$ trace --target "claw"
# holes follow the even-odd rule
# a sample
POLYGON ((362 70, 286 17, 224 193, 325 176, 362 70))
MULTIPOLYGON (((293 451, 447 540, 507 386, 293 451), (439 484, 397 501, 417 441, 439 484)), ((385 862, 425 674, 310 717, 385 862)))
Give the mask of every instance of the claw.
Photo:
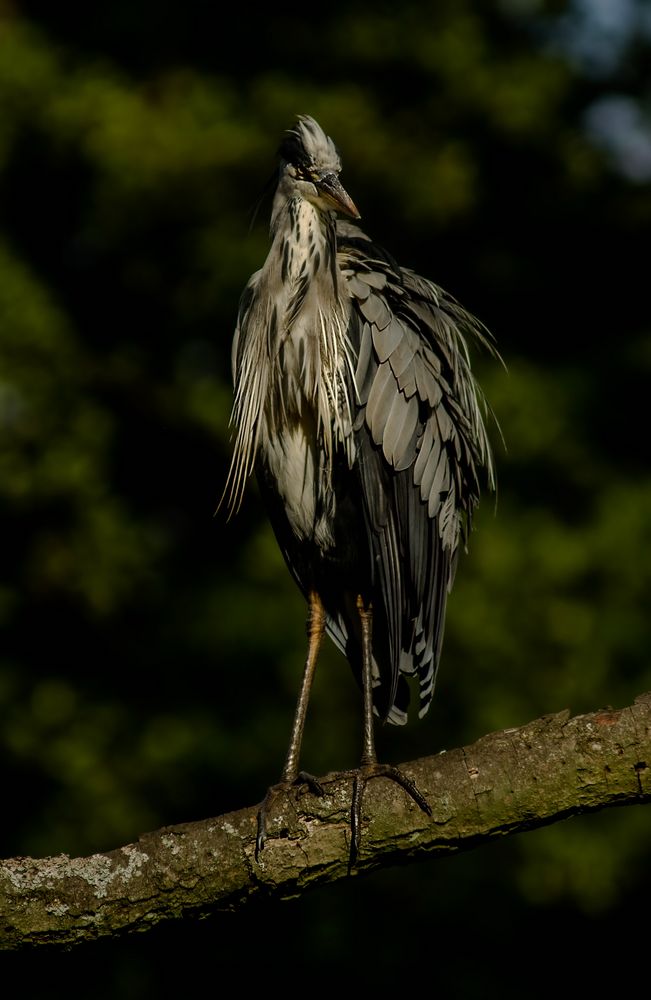
POLYGON ((363 797, 366 786, 371 779, 379 777, 386 777, 401 786, 427 816, 432 816, 432 810, 425 798, 415 784, 404 773, 394 766, 374 763, 361 766, 355 774, 353 790, 351 813, 351 844, 349 864, 351 868, 357 859, 361 842, 362 808, 363 797))
POLYGON ((276 799, 281 795, 302 784, 306 785, 311 792, 318 796, 323 796, 324 790, 317 778, 307 772, 300 771, 294 780, 284 780, 269 788, 258 810, 255 855, 257 861, 267 839, 266 828, 267 818, 276 799))

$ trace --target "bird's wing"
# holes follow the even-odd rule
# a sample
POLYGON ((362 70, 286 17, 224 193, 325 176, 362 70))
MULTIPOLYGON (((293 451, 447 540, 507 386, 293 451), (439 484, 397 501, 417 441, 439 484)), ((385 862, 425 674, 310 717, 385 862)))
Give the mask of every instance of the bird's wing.
POLYGON ((357 460, 373 566, 374 654, 381 682, 374 694, 378 713, 392 722, 405 722, 408 692, 403 675, 418 675, 421 716, 428 710, 442 643, 446 600, 453 581, 459 544, 466 539, 474 509, 479 499, 479 471, 483 467, 492 486, 492 468, 490 450, 482 417, 482 399, 470 370, 466 341, 467 337, 491 345, 479 323, 436 285, 399 266, 357 228, 345 222, 338 229, 338 259, 353 302, 349 338, 357 363, 351 390, 356 396, 358 409, 354 428, 357 460))

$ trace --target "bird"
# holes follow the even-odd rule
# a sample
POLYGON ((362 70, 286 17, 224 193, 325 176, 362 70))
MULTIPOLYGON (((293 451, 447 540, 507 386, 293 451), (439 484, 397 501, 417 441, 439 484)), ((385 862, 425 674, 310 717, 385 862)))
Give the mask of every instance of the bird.
POLYGON ((320 782, 298 765, 310 691, 324 632, 348 659, 363 696, 362 755, 354 779, 351 810, 351 860, 360 853, 363 792, 371 778, 385 777, 398 783, 427 815, 432 809, 413 781, 397 767, 377 762, 373 718, 395 725, 407 723, 411 687, 415 689, 418 717, 423 717, 430 706, 442 647, 447 598, 453 583, 460 550, 466 546, 481 488, 495 488, 494 462, 485 422, 490 409, 471 369, 469 343, 481 346, 499 358, 491 333, 440 286, 401 265, 356 224, 361 214, 340 181, 341 158, 336 145, 312 116, 302 114, 284 134, 279 149, 278 181, 272 203, 268 257, 247 283, 240 300, 232 346, 233 404, 233 453, 225 490, 230 515, 239 509, 247 480, 255 472, 263 501, 285 561, 308 604, 308 649, 289 745, 280 781, 270 787, 258 811, 256 858, 265 846, 268 820, 279 794, 304 781, 316 795, 323 792, 320 782))

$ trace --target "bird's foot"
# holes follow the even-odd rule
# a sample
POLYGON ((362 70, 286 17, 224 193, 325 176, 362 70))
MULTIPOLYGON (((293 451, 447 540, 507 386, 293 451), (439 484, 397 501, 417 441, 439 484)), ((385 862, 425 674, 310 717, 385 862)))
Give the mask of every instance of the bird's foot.
POLYGON ((257 829, 255 854, 256 860, 263 849, 267 838, 267 821, 274 803, 278 797, 288 792, 293 788, 300 785, 306 785, 311 792, 318 796, 323 796, 324 790, 317 778, 305 771, 301 771, 292 779, 284 779, 269 788, 259 808, 257 816, 257 829))
POLYGON ((397 768, 391 765, 371 763, 362 765, 355 773, 353 788, 351 815, 351 837, 350 866, 354 864, 358 856, 361 841, 362 811, 363 797, 366 786, 371 779, 379 777, 385 777, 400 785, 428 817, 432 815, 432 810, 428 803, 413 781, 397 768))

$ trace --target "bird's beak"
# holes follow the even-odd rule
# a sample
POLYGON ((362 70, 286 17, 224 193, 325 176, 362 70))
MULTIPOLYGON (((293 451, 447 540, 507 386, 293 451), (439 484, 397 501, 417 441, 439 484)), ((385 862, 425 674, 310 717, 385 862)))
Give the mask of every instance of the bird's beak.
POLYGON ((360 219, 360 214, 351 198, 341 184, 336 174, 330 173, 325 175, 317 182, 316 186, 326 201, 337 211, 356 219, 360 219))

